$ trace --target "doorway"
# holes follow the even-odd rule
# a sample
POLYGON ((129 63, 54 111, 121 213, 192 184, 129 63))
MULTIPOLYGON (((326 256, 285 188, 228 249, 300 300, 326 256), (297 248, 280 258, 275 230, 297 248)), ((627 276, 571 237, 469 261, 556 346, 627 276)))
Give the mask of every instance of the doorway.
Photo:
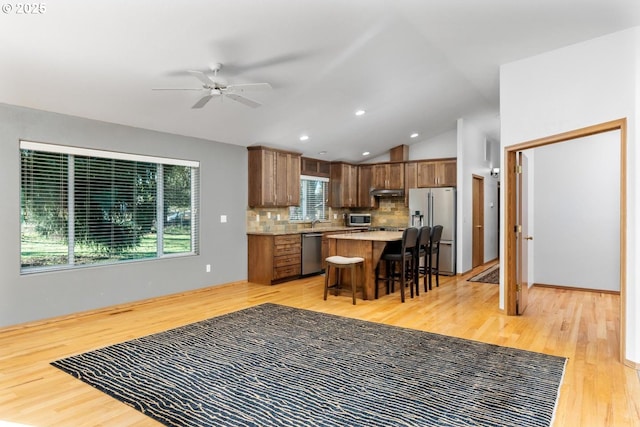
POLYGON ((518 196, 516 174, 518 153, 525 150, 549 145, 611 131, 619 131, 620 157, 620 231, 620 330, 620 358, 624 363, 626 331, 626 316, 625 312, 626 300, 626 195, 626 119, 620 119, 564 133, 505 147, 505 173, 502 178, 506 180, 505 195, 505 208, 504 241, 505 246, 504 271, 505 311, 507 315, 517 315, 518 274, 518 245, 522 236, 518 236, 518 196))
POLYGON ((472 222, 473 226, 472 235, 472 268, 478 267, 484 263, 484 187, 484 177, 476 175, 472 175, 473 182, 472 209, 472 222))

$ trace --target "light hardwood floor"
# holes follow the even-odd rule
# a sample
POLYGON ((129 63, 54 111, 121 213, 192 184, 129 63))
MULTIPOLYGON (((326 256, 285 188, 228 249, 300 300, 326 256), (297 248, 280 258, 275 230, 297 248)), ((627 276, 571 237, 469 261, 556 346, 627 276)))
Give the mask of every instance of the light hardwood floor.
POLYGON ((461 278, 442 278, 440 287, 401 304, 399 292, 371 301, 360 300, 353 306, 349 295, 335 296, 330 294, 327 301, 322 300, 322 276, 271 286, 258 285, 244 282, 214 287, 204 290, 21 327, 0 330, 0 423, 17 423, 35 427, 54 426, 155 426, 159 424, 135 410, 49 365, 53 360, 262 303, 269 302, 454 336, 523 349, 569 357, 562 387, 554 426, 640 426, 640 385, 637 372, 619 363, 619 296, 609 294, 541 288, 531 288, 529 305, 524 317, 507 317, 498 310, 498 285, 465 282, 474 272, 461 278))

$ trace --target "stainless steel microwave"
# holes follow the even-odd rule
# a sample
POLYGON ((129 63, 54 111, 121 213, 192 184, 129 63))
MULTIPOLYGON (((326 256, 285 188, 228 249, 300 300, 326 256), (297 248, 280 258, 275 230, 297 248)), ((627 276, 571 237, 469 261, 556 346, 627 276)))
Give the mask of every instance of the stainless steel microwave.
POLYGON ((371 214, 365 213, 348 213, 348 226, 357 226, 366 227, 371 226, 371 214))

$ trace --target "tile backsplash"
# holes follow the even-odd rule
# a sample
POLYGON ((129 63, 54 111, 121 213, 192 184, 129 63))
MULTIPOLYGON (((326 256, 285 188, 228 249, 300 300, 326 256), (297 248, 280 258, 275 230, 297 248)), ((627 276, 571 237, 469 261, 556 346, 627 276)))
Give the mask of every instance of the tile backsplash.
POLYGON ((381 226, 402 227, 406 227, 409 222, 409 209, 404 203, 404 197, 392 197, 388 198, 380 198, 378 208, 369 210, 372 215, 372 226, 381 227, 381 226))
MULTIPOLYGON (((247 224, 247 232, 293 232, 311 227, 310 221, 301 221, 289 222, 289 208, 258 208, 256 209, 248 209, 246 218, 247 224)), ((348 209, 337 209, 329 208, 328 216, 330 220, 323 221, 314 227, 320 228, 327 227, 345 226, 344 214, 348 213, 348 209), (337 219, 333 219, 335 214, 337 219)))
MULTIPOLYGON (((408 208, 404 204, 404 197, 380 198, 378 208, 373 209, 361 208, 348 209, 344 208, 329 208, 328 215, 330 219, 317 224, 315 228, 340 227, 345 225, 345 217, 350 212, 361 212, 372 213, 372 226, 377 227, 383 226, 404 227, 408 224, 409 218, 408 208)), ((249 208, 246 213, 247 232, 293 232, 311 227, 310 222, 289 222, 289 208, 261 208, 253 209, 249 208)))

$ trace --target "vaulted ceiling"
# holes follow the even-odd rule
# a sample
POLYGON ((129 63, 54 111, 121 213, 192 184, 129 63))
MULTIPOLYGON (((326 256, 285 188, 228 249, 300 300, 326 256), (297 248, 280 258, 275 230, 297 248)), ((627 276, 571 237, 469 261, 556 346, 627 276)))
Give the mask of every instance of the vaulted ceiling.
POLYGON ((640 25, 640 1, 632 0, 176 0, 58 0, 44 3, 44 9, 26 11, 26 3, 4 3, 0 18, 0 102, 238 145, 263 144, 301 152, 310 157, 361 162, 365 150, 376 156, 399 144, 411 144, 454 128, 458 117, 471 118, 490 138, 499 139, 499 65, 627 28, 640 25), (208 91, 157 91, 153 88, 202 88, 202 84, 189 70, 208 72, 215 63, 224 64, 219 74, 230 84, 269 82, 273 90, 241 94, 263 105, 254 109, 226 97, 215 97, 202 108, 191 108, 208 91), (360 117, 353 114, 360 108, 367 112, 360 117))

